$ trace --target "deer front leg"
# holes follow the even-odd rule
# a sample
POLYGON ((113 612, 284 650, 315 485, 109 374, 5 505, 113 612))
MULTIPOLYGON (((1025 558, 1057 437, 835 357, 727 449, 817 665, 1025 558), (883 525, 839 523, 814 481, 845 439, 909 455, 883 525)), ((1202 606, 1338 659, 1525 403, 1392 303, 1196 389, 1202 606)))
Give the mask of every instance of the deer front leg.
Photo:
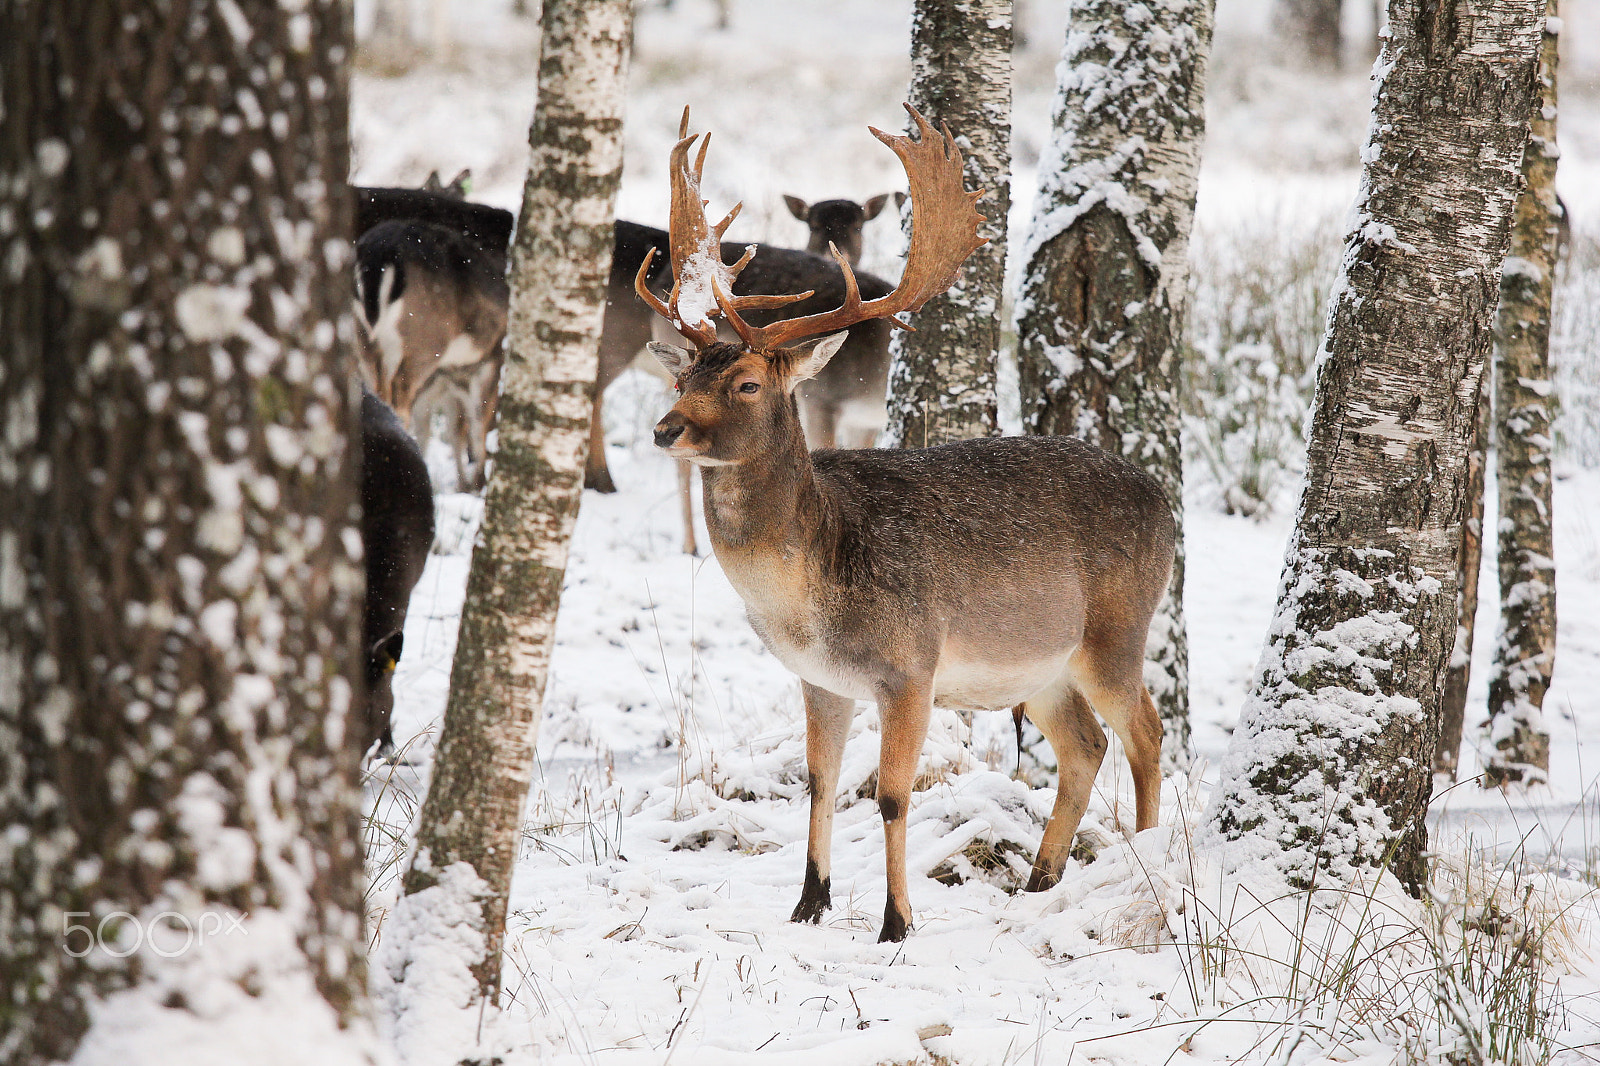
POLYGON ((823 912, 831 908, 831 837, 842 754, 854 711, 855 701, 802 682, 807 725, 806 735, 810 801, 810 817, 806 871, 802 897, 791 915, 791 921, 818 923, 823 912))
POLYGON ((694 557, 698 554, 692 497, 692 487, 693 467, 687 460, 678 460, 679 495, 683 527, 683 552, 694 557))
POLYGON ((877 796, 884 824, 886 873, 888 890, 884 920, 879 942, 903 941, 912 925, 906 869, 906 831, 912 785, 931 716, 932 700, 932 679, 912 682, 879 698, 882 740, 877 796))

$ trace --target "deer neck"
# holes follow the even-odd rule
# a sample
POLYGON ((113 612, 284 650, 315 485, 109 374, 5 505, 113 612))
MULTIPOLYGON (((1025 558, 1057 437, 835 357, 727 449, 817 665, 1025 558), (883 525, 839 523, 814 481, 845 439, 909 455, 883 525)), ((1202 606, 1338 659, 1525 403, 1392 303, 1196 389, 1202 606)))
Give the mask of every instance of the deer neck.
POLYGON ((776 557, 796 563, 813 549, 813 543, 820 529, 823 504, 814 469, 797 416, 785 419, 770 445, 753 458, 735 465, 703 468, 704 513, 714 549, 725 567, 743 568, 776 557))

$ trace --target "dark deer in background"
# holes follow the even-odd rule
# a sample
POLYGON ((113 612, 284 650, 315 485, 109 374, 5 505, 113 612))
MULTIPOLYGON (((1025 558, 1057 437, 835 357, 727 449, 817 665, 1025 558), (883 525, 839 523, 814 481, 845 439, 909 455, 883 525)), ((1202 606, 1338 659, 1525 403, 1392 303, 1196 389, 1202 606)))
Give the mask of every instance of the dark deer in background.
MULTIPOLYGON (((852 200, 836 199, 811 204, 793 195, 784 195, 783 199, 794 217, 807 225, 810 233, 806 251, 821 255, 828 254, 830 244, 840 250, 853 268, 859 266, 863 248, 864 223, 877 218, 891 194, 879 194, 860 204, 852 200)), ((897 208, 904 206, 905 194, 897 191, 893 195, 897 208)))
POLYGON ((362 233, 356 243, 356 298, 361 369, 366 382, 417 436, 424 449, 431 434, 434 411, 443 411, 457 458, 459 481, 467 488, 482 487, 488 436, 498 406, 498 381, 509 294, 506 278, 506 258, 511 226, 511 213, 420 190, 358 190, 358 204, 369 203, 368 220, 381 212, 396 215, 377 221, 362 233))
POLYGON ((421 451, 393 411, 371 393, 363 389, 360 411, 362 532, 367 583, 363 614, 363 648, 366 658, 367 697, 358 741, 365 752, 378 742, 380 757, 392 752, 393 675, 403 649, 403 631, 411 593, 422 574, 433 539, 434 513, 431 485, 421 451))
POLYGON ((704 512, 714 551, 765 645, 803 681, 811 811, 806 882, 792 920, 816 922, 830 905, 830 842, 840 762, 856 699, 876 700, 883 728, 877 794, 885 828, 888 893, 880 941, 903 940, 912 922, 906 875, 906 829, 912 783, 934 704, 999 709, 1021 704, 1052 746, 1060 767, 1057 798, 1027 885, 1037 891, 1057 883, 1107 745, 1096 712, 1121 736, 1133 771, 1139 831, 1157 824, 1161 724, 1141 679, 1148 625, 1167 584, 1176 534, 1170 507, 1155 480, 1123 460, 1070 437, 989 438, 918 450, 808 451, 793 396, 797 385, 820 374, 846 341, 843 330, 912 310, 949 287, 966 257, 981 244, 975 194, 963 191, 959 149, 909 107, 919 139, 872 133, 898 154, 909 176, 914 226, 904 276, 892 293, 863 301, 840 254, 848 292, 838 309, 755 327, 746 311, 797 299, 735 293, 742 266, 722 264, 705 217, 699 187, 706 149, 689 165, 694 136, 681 139, 672 152, 672 255, 678 284, 664 302, 644 284, 654 256, 646 256, 637 287, 639 295, 691 342, 691 350, 655 343, 652 350, 676 379, 680 398, 654 431, 660 448, 702 466, 704 512), (741 341, 722 343, 706 310, 714 306, 741 341), (795 342, 830 333, 806 348, 795 342))

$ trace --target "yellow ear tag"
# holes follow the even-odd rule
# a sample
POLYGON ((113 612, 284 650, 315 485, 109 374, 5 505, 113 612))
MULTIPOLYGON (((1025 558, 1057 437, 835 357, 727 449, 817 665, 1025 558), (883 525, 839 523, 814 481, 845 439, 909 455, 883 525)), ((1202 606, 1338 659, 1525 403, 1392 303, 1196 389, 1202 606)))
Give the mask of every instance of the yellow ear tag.
POLYGON ((385 657, 383 669, 384 673, 391 673, 395 671, 398 661, 392 658, 385 657))

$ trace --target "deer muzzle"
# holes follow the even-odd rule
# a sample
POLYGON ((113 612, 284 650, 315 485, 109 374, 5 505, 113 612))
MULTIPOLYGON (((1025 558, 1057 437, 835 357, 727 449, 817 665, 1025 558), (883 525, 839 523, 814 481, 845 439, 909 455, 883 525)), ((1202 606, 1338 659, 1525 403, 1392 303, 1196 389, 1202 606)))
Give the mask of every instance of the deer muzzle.
POLYGON ((686 424, 682 417, 675 412, 671 412, 662 419, 655 427, 653 435, 656 446, 670 451, 682 436, 686 428, 686 424))

